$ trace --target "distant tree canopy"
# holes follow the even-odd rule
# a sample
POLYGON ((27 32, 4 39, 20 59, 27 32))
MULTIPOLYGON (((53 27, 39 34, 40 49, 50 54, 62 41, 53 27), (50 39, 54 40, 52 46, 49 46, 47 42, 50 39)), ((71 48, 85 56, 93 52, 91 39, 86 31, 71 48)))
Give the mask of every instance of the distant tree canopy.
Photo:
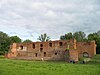
POLYGON ((27 39, 23 41, 23 43, 27 43, 32 42, 31 40, 27 39))
POLYGON ((71 32, 64 35, 61 35, 60 38, 62 40, 68 40, 73 38, 73 36, 71 32))
POLYGON ((85 41, 86 37, 86 34, 84 32, 80 31, 79 32, 75 32, 73 35, 74 38, 78 41, 85 41))
POLYGON ((75 38, 77 41, 85 41, 86 39, 86 34, 84 32, 80 31, 78 32, 76 32, 72 34, 71 32, 61 36, 60 37, 61 40, 67 40, 75 38))
POLYGON ((46 33, 42 34, 41 34, 38 39, 39 40, 42 42, 45 42, 50 40, 50 39, 49 35, 48 37, 46 33))
POLYGON ((2 55, 8 52, 8 51, 10 47, 11 41, 9 37, 5 32, 4 34, 1 30, 0 33, 0 55, 2 55))
POLYGON ((21 43, 21 39, 17 36, 11 36, 10 39, 11 39, 11 43, 21 43))

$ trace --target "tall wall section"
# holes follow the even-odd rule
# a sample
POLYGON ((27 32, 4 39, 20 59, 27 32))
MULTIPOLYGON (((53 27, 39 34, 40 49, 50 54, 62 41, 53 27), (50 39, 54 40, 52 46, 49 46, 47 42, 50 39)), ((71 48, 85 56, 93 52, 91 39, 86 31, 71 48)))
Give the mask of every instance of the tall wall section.
POLYGON ((85 52, 86 53, 88 54, 88 57, 93 57, 96 53, 96 46, 95 41, 91 41, 93 42, 77 42, 77 48, 79 57, 83 57, 85 52))

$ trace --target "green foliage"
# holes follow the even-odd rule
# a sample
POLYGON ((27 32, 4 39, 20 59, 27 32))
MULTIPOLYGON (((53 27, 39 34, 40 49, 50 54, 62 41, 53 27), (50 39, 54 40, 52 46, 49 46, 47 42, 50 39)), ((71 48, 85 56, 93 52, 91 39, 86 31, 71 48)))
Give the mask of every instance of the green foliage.
POLYGON ((100 54, 96 54, 91 60, 91 61, 87 63, 90 64, 94 65, 99 64, 99 68, 100 66, 100 54))
POLYGON ((38 40, 42 41, 40 42, 45 42, 50 40, 50 39, 49 35, 48 37, 46 33, 42 34, 40 35, 42 36, 39 36, 38 40))
POLYGON ((27 43, 32 42, 31 40, 27 39, 23 41, 23 43, 27 43))
POLYGON ((80 59, 79 57, 79 61, 82 61, 80 62, 84 61, 84 59, 82 56, 80 59))
POLYGON ((2 55, 0 55, 0 59, 4 59, 6 58, 2 55))
POLYGON ((0 31, 0 55, 2 55, 8 52, 11 42, 11 41, 8 35, 7 34, 0 31))
POLYGON ((61 38, 59 39, 64 40, 68 40, 73 38, 73 36, 71 32, 69 33, 68 33, 59 37, 61 38))
POLYGON ((83 32, 81 31, 77 31, 79 32, 76 32, 72 34, 71 32, 64 35, 61 35, 60 38, 62 40, 67 40, 75 38, 77 41, 87 41, 86 36, 87 35, 83 32))
POLYGON ((82 41, 86 40, 86 34, 84 32, 80 31, 79 32, 75 32, 73 35, 74 38, 78 41, 82 41))
POLYGON ((7 53, 10 48, 10 46, 13 42, 18 43, 22 42, 21 41, 21 39, 17 36, 12 36, 10 37, 5 33, 1 31, 0 32, 0 55, 5 55, 3 54, 7 53))
POLYGON ((10 38, 12 43, 21 43, 21 39, 17 36, 11 36, 10 38))
POLYGON ((69 50, 69 48, 66 48, 66 50, 69 50))

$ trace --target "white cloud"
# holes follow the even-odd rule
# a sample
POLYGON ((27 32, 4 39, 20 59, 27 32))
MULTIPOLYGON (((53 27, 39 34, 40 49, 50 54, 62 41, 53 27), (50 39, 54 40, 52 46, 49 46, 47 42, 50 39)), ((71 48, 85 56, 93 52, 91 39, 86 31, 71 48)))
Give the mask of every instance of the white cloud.
POLYGON ((7 12, 7 14, 15 19, 19 18, 17 19, 22 18, 23 18, 23 17, 15 12, 9 11, 11 12, 7 12))
MULTIPOLYGON (((35 31, 35 35, 38 35, 45 32, 49 35, 52 36, 53 39, 59 38, 59 35, 63 34, 67 32, 72 32, 80 30, 85 31, 87 33, 91 32, 95 32, 96 30, 100 30, 100 26, 99 28, 100 23, 99 18, 100 20, 100 0, 65 0, 0 0, 0 30, 1 30, 5 31, 9 33, 11 32, 15 32, 21 37, 24 39, 30 37, 32 38, 28 32, 34 33, 35 31)), ((36 40, 37 36, 35 38, 36 40)))
POLYGON ((35 9, 39 9, 44 6, 43 5, 43 4, 39 2, 33 2, 32 4, 32 8, 35 9))
POLYGON ((75 16, 73 14, 67 13, 62 13, 62 16, 68 21, 74 21, 75 20, 75 16))
POLYGON ((57 16, 56 13, 51 10, 47 11, 48 12, 44 15, 49 18, 56 17, 57 16))

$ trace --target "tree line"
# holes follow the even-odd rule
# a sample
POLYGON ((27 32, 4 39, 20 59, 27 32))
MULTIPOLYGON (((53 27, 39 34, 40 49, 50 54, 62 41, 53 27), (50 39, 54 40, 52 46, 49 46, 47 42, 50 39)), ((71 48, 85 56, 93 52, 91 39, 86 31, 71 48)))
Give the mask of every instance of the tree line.
MULTIPOLYGON (((22 43, 22 39, 21 39, 17 36, 10 36, 7 34, 1 31, 0 32, 0 55, 5 55, 3 54, 7 53, 10 48, 10 45, 15 42, 16 43, 22 43)), ((23 41, 23 43, 26 42, 33 42, 31 40, 27 39, 23 41)))
MULTIPOLYGON (((75 38, 78 42, 87 41, 87 42, 90 41, 95 40, 97 45, 96 50, 98 51, 96 52, 100 54, 100 31, 94 32, 96 33, 91 33, 86 36, 86 34, 84 32, 80 31, 73 33, 70 32, 60 36, 60 40, 67 40, 75 38)), ((10 36, 7 34, 1 31, 0 32, 0 55, 5 55, 3 54, 7 53, 10 48, 10 45, 15 42, 16 43, 24 43, 33 42, 31 40, 27 39, 23 41, 22 40, 22 39, 17 36, 10 36)), ((50 41, 50 36, 49 36, 45 33, 43 34, 42 34, 36 39, 42 42, 50 41)))

